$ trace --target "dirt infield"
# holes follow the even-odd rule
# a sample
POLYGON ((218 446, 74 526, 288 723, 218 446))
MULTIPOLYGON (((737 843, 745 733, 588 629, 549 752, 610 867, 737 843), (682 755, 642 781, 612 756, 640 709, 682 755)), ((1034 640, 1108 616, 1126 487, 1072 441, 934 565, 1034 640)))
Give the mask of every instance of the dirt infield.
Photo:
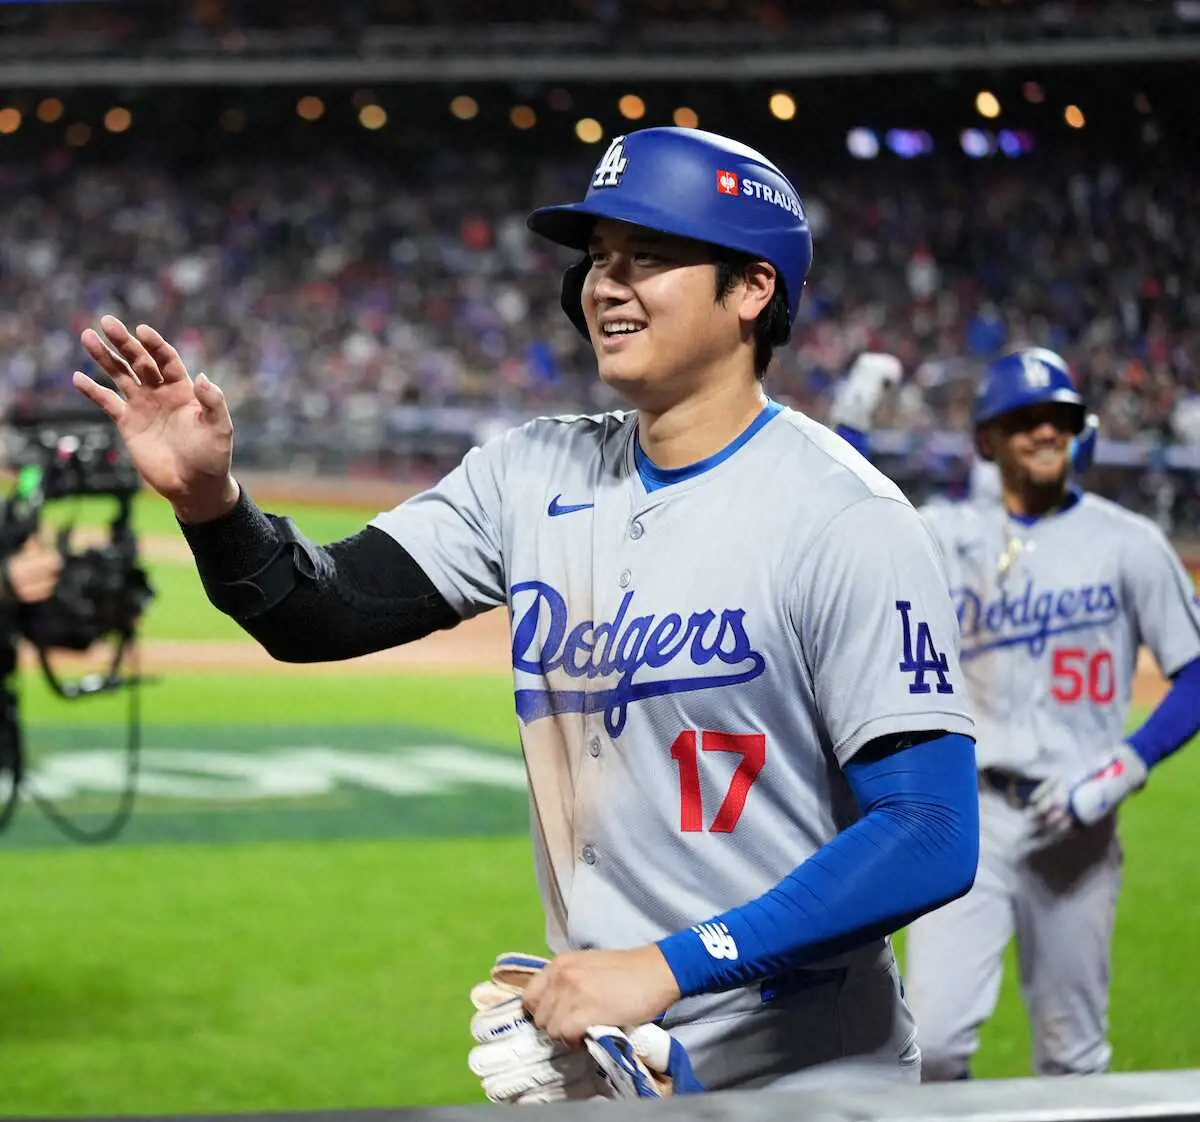
MULTIPOLYGON (((138 646, 142 668, 147 674, 171 671, 244 671, 287 674, 330 673, 491 672, 507 670, 511 667, 506 613, 495 610, 448 631, 438 632, 410 645, 358 658, 334 663, 294 664, 278 662, 252 641, 206 641, 160 640, 142 641, 138 646)), ((55 653, 55 662, 68 675, 78 674, 85 665, 91 669, 92 661, 65 651, 55 653)), ((23 661, 32 666, 37 659, 32 649, 24 648, 23 661)))
MULTIPOLYGON (((252 641, 198 642, 157 640, 140 644, 141 664, 146 673, 162 673, 170 671, 245 671, 280 674, 340 674, 504 672, 511 668, 507 614, 495 609, 448 631, 441 631, 406 646, 342 662, 297 665, 278 662, 252 641)), ((1166 684, 1148 652, 1143 649, 1134 683, 1133 700, 1138 707, 1153 706, 1165 694, 1166 684)), ((69 654, 61 656, 65 669, 70 667, 69 654)))
MULTIPOLYGON (((507 671, 511 666, 507 615, 495 609, 452 630, 439 632, 401 648, 342 662, 301 665, 278 663, 252 642, 211 642, 155 641, 141 644, 142 662, 147 671, 233 669, 267 673, 335 673, 488 672, 507 671)), ((355 502, 373 504, 384 510, 421 488, 385 480, 329 481, 323 487, 302 479, 264 476, 246 484, 260 501, 285 503, 296 500, 355 502)), ((1133 692, 1133 704, 1143 707, 1155 704, 1164 695, 1167 685, 1147 651, 1141 650, 1133 692)), ((148 559, 179 562, 192 560, 186 543, 178 535, 147 535, 140 539, 141 550, 148 559)), ((1200 544, 1190 555, 1200 560, 1200 544)))

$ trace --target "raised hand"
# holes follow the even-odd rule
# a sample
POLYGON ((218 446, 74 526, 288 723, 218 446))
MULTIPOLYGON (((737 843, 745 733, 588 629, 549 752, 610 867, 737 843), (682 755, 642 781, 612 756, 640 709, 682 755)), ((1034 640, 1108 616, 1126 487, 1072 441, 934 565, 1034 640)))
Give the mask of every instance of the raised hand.
POLYGON ((175 348, 145 323, 132 332, 115 316, 102 316, 98 331, 89 328, 81 334, 81 345, 113 381, 117 391, 106 388, 82 372, 74 373, 73 384, 115 422, 133 463, 146 483, 171 503, 182 522, 204 522, 228 512, 235 505, 239 492, 232 474, 233 423, 222 391, 201 373, 193 382, 175 348))

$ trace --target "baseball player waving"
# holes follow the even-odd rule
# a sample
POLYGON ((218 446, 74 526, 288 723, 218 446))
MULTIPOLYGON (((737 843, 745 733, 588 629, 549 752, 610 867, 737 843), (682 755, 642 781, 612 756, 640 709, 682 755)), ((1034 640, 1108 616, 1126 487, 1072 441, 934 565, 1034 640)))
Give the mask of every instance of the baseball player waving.
MULTIPOLYGON (((538 1036, 487 1064, 490 1096, 516 1102, 531 1088, 523 1073, 553 1051, 594 1044, 625 1057, 623 1032, 660 1018, 706 1088, 919 1078, 919 1054, 887 934, 971 887, 978 855, 978 815, 973 738, 946 572, 932 535, 900 491, 827 428, 766 398, 761 377, 793 326, 813 251, 800 196, 776 166, 745 145, 697 130, 647 128, 612 141, 581 202, 534 211, 529 227, 580 255, 563 276, 562 308, 594 349, 600 377, 634 406, 627 412, 535 419, 471 451, 446 478, 344 541, 318 547, 286 519, 263 513, 231 474, 232 423, 221 391, 201 374, 193 381, 170 344, 145 324, 132 332, 111 316, 83 335, 83 346, 116 384, 115 392, 78 373, 75 385, 115 420, 144 479, 173 503, 210 598, 281 660, 312 661, 350 657, 407 642, 497 606, 509 613, 516 713, 528 774, 536 865, 553 959, 533 964, 516 997, 538 1036)), ((542 1097, 590 1094, 595 1083, 575 1070, 542 1097)), ((506 997, 486 985, 476 1003, 493 1011, 506 997)))
MULTIPOLYGON (((998 467, 1000 494, 965 503, 933 503, 921 511, 947 557, 962 639, 961 661, 978 722, 982 834, 979 875, 971 893, 915 923, 909 931, 906 982, 918 1023, 926 1080, 965 1078, 981 1026, 997 1004, 1004 949, 1016 937, 1022 994, 1033 1025, 1034 1069, 1040 1074, 1085 1074, 1107 1070, 1111 1052, 1107 1032, 1110 949, 1122 863, 1115 816, 1119 804, 1145 785, 1149 771, 1200 731, 1200 601, 1179 558, 1155 523, 1071 484, 1072 465, 1094 440, 1081 395, 1060 355, 1031 347, 996 360, 980 383, 973 412, 977 452, 998 467), (1144 643, 1173 685, 1143 726, 1124 733, 1139 649, 1144 643)), ((860 393, 842 392, 833 416, 860 447, 874 384, 866 372, 889 356, 870 356, 855 378, 860 393)))

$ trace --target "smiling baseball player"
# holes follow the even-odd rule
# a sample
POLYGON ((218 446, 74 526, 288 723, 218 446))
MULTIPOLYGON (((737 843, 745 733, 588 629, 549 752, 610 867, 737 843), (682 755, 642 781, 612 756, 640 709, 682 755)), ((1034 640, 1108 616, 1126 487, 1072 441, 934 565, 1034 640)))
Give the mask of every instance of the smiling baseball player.
MULTIPOLYGON (((562 307, 594 349, 601 378, 635 405, 635 411, 534 420, 470 452, 444 480, 345 541, 318 548, 286 520, 260 512, 231 474, 232 425, 221 392, 201 375, 193 383, 171 346, 147 326, 130 331, 110 316, 82 344, 118 385, 115 394, 79 373, 75 384, 115 420, 143 477, 174 504, 211 599, 281 659, 326 661, 393 646, 501 605, 510 615, 515 708, 529 777, 533 842, 552 958, 522 983, 521 1004, 538 1034, 508 1052, 472 1053, 494 1097, 520 1102, 530 1058, 612 1037, 596 1025, 632 1030, 660 1017, 709 1089, 868 1079, 917 1080, 920 1060, 887 934, 970 887, 977 863, 978 815, 972 733, 957 657, 957 628, 936 543, 901 493, 826 428, 766 398, 761 380, 774 347, 788 338, 811 261, 811 239, 799 196, 780 170, 751 148, 699 130, 652 128, 614 139, 594 172, 584 201, 535 211, 530 228, 581 255, 563 276, 562 307)), ((577 1071, 536 1094, 566 1098, 595 1081, 577 1071)))
MULTIPOLYGON (((974 415, 977 450, 999 468, 1000 494, 965 503, 935 503, 921 510, 947 556, 963 642, 961 658, 978 720, 982 834, 979 875, 969 895, 915 922, 908 936, 906 983, 918 1025, 926 1080, 963 1079, 978 1044, 978 1032, 999 999, 1003 950, 1016 937, 1023 997, 1033 1024, 1034 1068, 1040 1075, 1104 1072, 1112 1052, 1106 1035, 1110 949, 1122 863, 1116 828, 1116 807, 1145 784, 1149 770, 1200 731, 1200 600, 1171 545, 1151 521, 1070 484, 1074 437, 1090 440, 1083 401, 1061 356, 1031 347, 995 361, 980 384, 974 415), (1124 735, 1139 648, 1145 643, 1173 686, 1137 731, 1124 735)), ((847 390, 834 411, 859 447, 877 389, 866 377, 868 363, 858 375, 859 399, 847 390)))

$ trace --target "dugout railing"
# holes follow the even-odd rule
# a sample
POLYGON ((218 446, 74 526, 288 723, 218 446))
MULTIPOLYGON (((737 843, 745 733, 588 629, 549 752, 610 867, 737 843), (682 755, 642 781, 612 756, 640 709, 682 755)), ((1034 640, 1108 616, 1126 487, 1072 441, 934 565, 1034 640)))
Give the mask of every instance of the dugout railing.
MULTIPOLYGON (((717 1122, 1021 1122, 1135 1122, 1139 1120, 1200 1121, 1200 1069, 1077 1077, 1000 1080, 906 1087, 886 1086, 858 1091, 726 1092, 656 1101, 575 1103, 524 1108, 531 1122, 682 1122, 685 1118, 717 1122)), ((162 1117, 136 1116, 136 1122, 485 1122, 511 1113, 512 1109, 485 1104, 446 1107, 162 1117)), ((103 1122, 135 1122, 135 1116, 108 1117, 103 1122)), ((74 1118, 69 1122, 101 1122, 74 1118)))

